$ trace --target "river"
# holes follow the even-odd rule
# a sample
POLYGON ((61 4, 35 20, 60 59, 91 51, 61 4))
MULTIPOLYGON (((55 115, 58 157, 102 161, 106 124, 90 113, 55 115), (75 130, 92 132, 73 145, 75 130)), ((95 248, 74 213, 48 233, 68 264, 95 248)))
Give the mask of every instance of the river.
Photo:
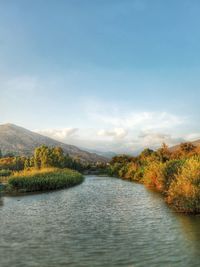
POLYGON ((0 267, 58 267, 62 266, 73 267, 83 266, 87 267, 104 266, 109 267, 116 266, 139 267, 153 266, 157 267, 168 266, 193 267, 200 266, 200 216, 189 216, 173 212, 164 202, 163 198, 158 194, 148 190, 142 185, 108 177, 86 176, 85 181, 80 185, 69 189, 46 193, 14 197, 0 197, 0 267))

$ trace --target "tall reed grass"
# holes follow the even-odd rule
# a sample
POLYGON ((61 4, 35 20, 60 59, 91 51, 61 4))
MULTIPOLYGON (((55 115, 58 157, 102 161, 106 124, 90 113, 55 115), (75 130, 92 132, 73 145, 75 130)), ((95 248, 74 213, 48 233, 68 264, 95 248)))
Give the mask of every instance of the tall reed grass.
POLYGON ((30 170, 26 170, 19 172, 15 172, 8 180, 8 191, 27 192, 44 191, 53 190, 70 187, 79 184, 83 181, 83 176, 79 173, 75 171, 68 169, 64 169, 49 168, 45 169, 38 170, 34 169, 30 170))

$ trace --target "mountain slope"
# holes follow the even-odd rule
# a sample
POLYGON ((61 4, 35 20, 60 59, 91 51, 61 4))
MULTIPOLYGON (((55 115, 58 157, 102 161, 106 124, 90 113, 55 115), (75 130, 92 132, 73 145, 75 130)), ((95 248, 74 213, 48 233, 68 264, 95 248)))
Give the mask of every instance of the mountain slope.
POLYGON ((17 126, 13 124, 4 124, 0 126, 0 148, 4 154, 10 152, 20 155, 30 155, 34 152, 34 148, 44 144, 51 147, 54 146, 58 146, 62 148, 64 152, 75 158, 79 158, 83 161, 95 162, 99 161, 100 162, 107 162, 107 159, 95 153, 90 153, 86 151, 80 149, 75 146, 66 144, 63 143, 42 135, 33 132, 21 127, 17 126))
POLYGON ((82 147, 81 149, 90 153, 94 153, 98 155, 102 156, 108 159, 111 159, 115 156, 117 156, 117 153, 110 151, 102 151, 91 149, 87 149, 89 148, 82 147))
MULTIPOLYGON (((189 142, 191 141, 186 141, 183 143, 188 142, 196 146, 200 146, 200 140, 197 140, 193 141, 189 142)), ((170 147, 170 150, 173 151, 174 151, 180 148, 180 144, 170 147)))
POLYGON ((197 140, 192 142, 191 143, 196 146, 200 146, 200 140, 197 140))

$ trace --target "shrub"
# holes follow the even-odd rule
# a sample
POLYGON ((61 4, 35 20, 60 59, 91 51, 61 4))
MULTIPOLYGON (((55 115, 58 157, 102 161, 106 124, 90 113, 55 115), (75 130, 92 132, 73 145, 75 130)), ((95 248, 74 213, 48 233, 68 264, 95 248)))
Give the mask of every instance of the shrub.
POLYGON ((200 146, 196 147, 191 143, 184 143, 175 149, 169 149, 164 143, 161 148, 156 151, 149 149, 145 149, 141 154, 136 157, 120 156, 114 158, 110 163, 110 169, 112 174, 122 178, 144 183, 147 186, 155 189, 165 194, 167 202, 174 206, 178 211, 200 213, 200 146))
POLYGON ((148 165, 145 170, 143 180, 144 184, 148 186, 149 187, 157 189, 159 191, 163 191, 164 185, 164 178, 165 180, 164 172, 165 164, 157 161, 155 161, 148 165))
POLYGON ((169 203, 177 210, 181 211, 182 212, 189 212, 196 213, 200 212, 200 158, 198 157, 193 157, 191 158, 186 160, 184 164, 176 176, 175 180, 171 182, 168 192, 167 201, 169 203))
POLYGON ((6 169, 18 171, 23 169, 24 167, 25 157, 21 157, 17 156, 19 157, 6 157, 0 158, 0 169, 6 169))
POLYGON ((156 153, 159 159, 159 161, 164 162, 168 161, 169 160, 171 156, 171 152, 168 147, 164 142, 162 146, 162 147, 156 151, 156 153))
POLYGON ((172 181, 174 181, 178 172, 184 163, 184 160, 171 160, 167 162, 166 162, 165 166, 163 171, 164 171, 163 189, 163 190, 167 191, 168 190, 170 185, 172 181))
POLYGON ((118 176, 121 178, 126 179, 128 179, 128 177, 126 177, 126 174, 128 170, 128 165, 123 165, 125 166, 122 166, 118 172, 118 176))
POLYGON ((124 176, 125 179, 127 179, 138 182, 141 182, 142 179, 144 174, 145 168, 145 167, 136 162, 131 162, 127 165, 127 169, 126 172, 124 176))
POLYGON ((125 177, 125 179, 134 180, 134 177, 137 170, 138 166, 135 162, 132 162, 127 165, 127 169, 125 175, 124 179, 125 177))
POLYGON ((131 179, 137 182, 141 182, 143 180, 145 172, 145 167, 144 166, 140 166, 136 171, 134 177, 134 179, 131 179))
POLYGON ((9 170, 3 169, 1 170, 0 171, 0 177, 5 177, 10 176, 12 172, 9 170))
POLYGON ((114 176, 119 176, 119 172, 122 167, 122 164, 120 163, 115 163, 112 165, 110 165, 109 170, 109 175, 114 176))
POLYGON ((9 177, 12 173, 12 171, 4 169, 2 170, 0 170, 0 183, 7 183, 7 181, 9 177))
POLYGON ((13 176, 8 179, 8 184, 10 189, 14 191, 27 192, 40 191, 44 191, 64 188, 72 186, 81 183, 83 180, 83 176, 79 173, 75 171, 68 169, 60 169, 50 168, 52 169, 32 170, 28 170, 20 172, 15 173, 13 176))

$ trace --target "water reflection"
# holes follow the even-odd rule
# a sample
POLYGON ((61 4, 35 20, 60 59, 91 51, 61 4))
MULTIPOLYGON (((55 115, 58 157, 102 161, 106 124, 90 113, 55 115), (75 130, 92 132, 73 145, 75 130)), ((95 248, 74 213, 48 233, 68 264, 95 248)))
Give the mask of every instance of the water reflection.
POLYGON ((178 216, 177 214, 177 219, 179 220, 181 229, 182 229, 182 233, 190 244, 190 249, 193 249, 200 257, 200 216, 196 215, 192 215, 188 216, 189 215, 183 215, 179 214, 178 216))
POLYGON ((3 199, 0 195, 0 207, 3 206, 3 199))
MULTIPOLYGON (((192 241, 198 241, 199 243, 200 237, 200 216, 196 215, 189 215, 191 216, 185 215, 179 215, 178 218, 181 223, 182 229, 183 229, 183 233, 185 233, 187 238, 192 241)), ((200 246, 200 243, 199 244, 200 246)))

